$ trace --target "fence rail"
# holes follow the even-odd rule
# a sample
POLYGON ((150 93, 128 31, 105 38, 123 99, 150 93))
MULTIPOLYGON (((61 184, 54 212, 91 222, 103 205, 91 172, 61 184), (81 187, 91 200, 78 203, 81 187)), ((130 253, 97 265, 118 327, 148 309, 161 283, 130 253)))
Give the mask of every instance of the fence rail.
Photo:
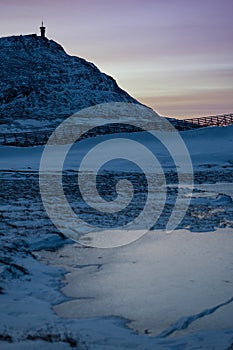
POLYGON ((232 124, 233 124, 233 114, 223 114, 225 115, 221 115, 202 117, 198 118, 186 119, 184 121, 201 126, 201 127, 214 126, 226 126, 232 124))
MULTIPOLYGON (((25 147, 32 146, 45 145, 54 130, 50 129, 46 129, 48 130, 43 130, 31 132, 4 133, 0 133, 0 145, 5 145, 25 147)), ((168 119, 176 128, 178 130, 191 130, 197 128, 201 128, 211 126, 225 126, 233 124, 233 112, 232 114, 228 114, 195 118, 179 120, 177 119, 168 119)), ((120 128, 110 124, 103 131, 100 127, 93 131, 93 130, 88 131, 82 138, 92 137, 98 135, 104 134, 108 134, 120 132, 131 132, 138 131, 129 125, 126 128, 122 127, 120 128)), ((57 136, 59 140, 59 135, 57 135, 57 136)), ((72 133, 72 129, 70 132, 72 133)))
POLYGON ((45 130, 47 131, 24 132, 10 133, 0 133, 0 145, 19 146, 24 147, 42 145, 46 144, 52 131, 45 130))

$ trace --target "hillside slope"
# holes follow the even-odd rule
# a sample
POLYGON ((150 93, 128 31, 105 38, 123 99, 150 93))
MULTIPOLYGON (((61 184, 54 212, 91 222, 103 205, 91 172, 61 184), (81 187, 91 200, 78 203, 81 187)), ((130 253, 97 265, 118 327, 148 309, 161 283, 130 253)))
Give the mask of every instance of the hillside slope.
POLYGON ((26 129, 56 126, 61 120, 79 110, 97 104, 107 102, 126 102, 139 103, 118 86, 115 80, 111 77, 101 72, 95 65, 80 58, 68 55, 61 46, 52 40, 33 35, 5 37, 0 39, 0 121, 4 129, 26 129))

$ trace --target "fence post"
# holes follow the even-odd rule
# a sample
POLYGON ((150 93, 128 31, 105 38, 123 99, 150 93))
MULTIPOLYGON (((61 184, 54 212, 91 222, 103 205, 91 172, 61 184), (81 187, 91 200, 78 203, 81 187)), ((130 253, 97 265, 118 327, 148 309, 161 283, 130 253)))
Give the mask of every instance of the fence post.
POLYGON ((18 144, 19 146, 19 141, 17 137, 17 134, 14 134, 15 142, 16 147, 18 144))
POLYGON ((7 139, 6 134, 2 135, 4 136, 4 139, 3 144, 6 145, 7 145, 7 139))
POLYGON ((37 133, 35 131, 34 133, 34 144, 37 145, 39 144, 39 141, 37 137, 37 133))
POLYGON ((27 133, 25 133, 24 136, 25 139, 24 144, 26 147, 30 145, 29 144, 27 133))

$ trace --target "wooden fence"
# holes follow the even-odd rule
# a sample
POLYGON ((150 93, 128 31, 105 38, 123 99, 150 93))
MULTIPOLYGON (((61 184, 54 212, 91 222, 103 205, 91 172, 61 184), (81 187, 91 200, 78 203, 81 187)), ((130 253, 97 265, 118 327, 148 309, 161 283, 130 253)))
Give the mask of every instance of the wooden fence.
MULTIPOLYGON (((4 145, 25 147, 32 146, 45 145, 53 131, 52 129, 46 129, 48 130, 43 130, 32 132, 3 133, 0 133, 0 145, 4 145)), ((182 120, 176 119, 168 119, 175 127, 179 131, 185 130, 189 130, 197 128, 201 128, 211 126, 225 126, 233 124, 233 114, 225 114, 223 115, 209 116, 205 117, 186 119, 182 120)), ((95 130, 91 130, 81 137, 84 138, 91 137, 103 134, 107 134, 123 132, 133 132, 138 130, 130 125, 125 127, 123 126, 120 128, 114 125, 110 125, 106 127, 105 126, 104 130, 99 127, 98 126, 95 130)))
POLYGON ((233 114, 226 114, 222 115, 211 116, 196 118, 188 119, 184 119, 185 122, 188 122, 202 127, 213 126, 226 126, 232 124, 233 124, 233 114))

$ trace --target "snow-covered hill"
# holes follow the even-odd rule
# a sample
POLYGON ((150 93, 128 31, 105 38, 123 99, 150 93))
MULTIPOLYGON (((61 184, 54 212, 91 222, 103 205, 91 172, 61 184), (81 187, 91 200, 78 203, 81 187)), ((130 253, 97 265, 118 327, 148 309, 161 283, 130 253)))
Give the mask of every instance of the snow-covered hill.
POLYGON ((15 36, 0 38, 0 122, 7 130, 51 127, 56 126, 60 121, 81 109, 97 104, 107 102, 126 102, 139 103, 118 86, 115 80, 111 77, 101 72, 95 65, 84 60, 84 59, 68 55, 60 45, 52 40, 33 35, 15 36))

